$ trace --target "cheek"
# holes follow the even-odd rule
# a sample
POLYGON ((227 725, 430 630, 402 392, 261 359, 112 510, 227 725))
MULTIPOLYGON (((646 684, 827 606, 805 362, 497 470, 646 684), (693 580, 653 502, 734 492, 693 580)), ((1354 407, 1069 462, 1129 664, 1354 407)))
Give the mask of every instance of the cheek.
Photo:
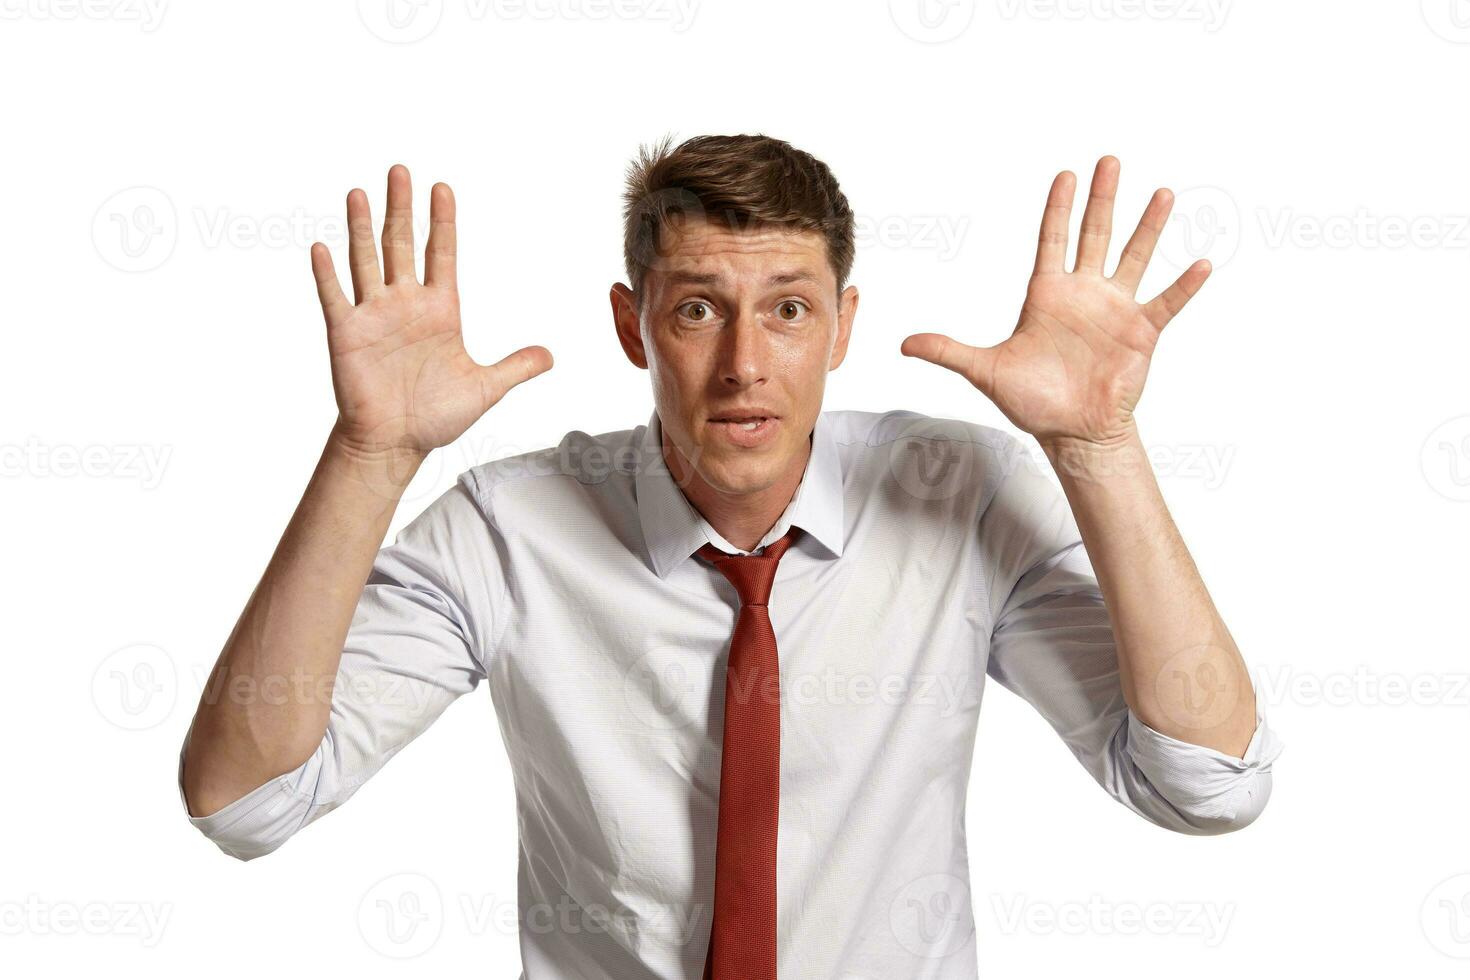
POLYGON ((704 384, 712 372, 718 370, 719 349, 709 338, 691 333, 662 332, 654 334, 650 364, 656 359, 660 363, 661 373, 676 383, 685 384, 704 384))
POLYGON ((775 352, 778 362, 785 373, 790 377, 802 379, 808 382, 825 374, 830 354, 829 334, 821 333, 805 336, 793 337, 777 346, 775 352))
POLYGON ((681 407, 687 402, 700 396, 707 386, 710 367, 708 354, 697 345, 681 341, 670 334, 655 332, 646 348, 651 382, 662 403, 670 408, 681 407))

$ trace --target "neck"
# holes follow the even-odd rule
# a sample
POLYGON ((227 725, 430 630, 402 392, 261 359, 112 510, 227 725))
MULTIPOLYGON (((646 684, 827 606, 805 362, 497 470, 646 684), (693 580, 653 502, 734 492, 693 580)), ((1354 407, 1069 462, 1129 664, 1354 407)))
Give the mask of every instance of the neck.
POLYGON ((732 494, 713 487, 691 466, 662 432, 662 453, 672 475, 685 496, 700 514, 729 542, 743 551, 751 551, 776 523, 789 505, 802 481, 812 449, 813 435, 809 435, 799 456, 794 458, 779 478, 769 486, 753 492, 732 494))

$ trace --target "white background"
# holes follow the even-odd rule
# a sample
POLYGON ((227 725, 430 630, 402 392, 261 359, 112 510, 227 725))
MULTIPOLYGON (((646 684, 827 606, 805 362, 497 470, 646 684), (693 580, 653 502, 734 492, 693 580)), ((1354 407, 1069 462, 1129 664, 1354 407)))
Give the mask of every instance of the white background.
POLYGON ((384 0, 341 4, 0 0, 0 75, 4 82, 4 339, 0 401, 6 627, 3 724, 7 769, 0 876, 0 954, 10 975, 218 976, 516 977, 515 820, 510 774, 483 685, 341 808, 258 862, 232 861, 187 824, 175 784, 177 752, 205 677, 295 507, 335 413, 307 246, 327 240, 344 274, 343 196, 362 185, 380 216, 386 168, 407 163, 421 208, 435 179, 458 193, 466 344, 482 363, 534 342, 554 352, 556 368, 517 390, 426 467, 394 522, 395 531, 472 464, 554 444, 570 429, 599 433, 646 422, 652 393, 615 342, 606 292, 622 278, 619 192, 629 157, 662 134, 766 132, 829 162, 861 219, 855 277, 862 299, 848 360, 829 378, 827 408, 903 409, 1006 426, 996 409, 957 376, 897 353, 905 335, 931 329, 992 345, 1014 325, 1049 179, 1112 152, 1123 160, 1119 242, 1157 185, 1175 188, 1179 206, 1143 292, 1152 296, 1198 253, 1214 259, 1217 273, 1161 340, 1139 416, 1169 502, 1285 745, 1271 803, 1257 824, 1225 838, 1187 838, 1151 826, 1105 796, 1029 706, 994 686, 982 717, 967 814, 981 976, 1226 977, 1319 974, 1463 977, 1470 950, 1464 561, 1470 514, 1470 404, 1465 289, 1470 233, 1463 95, 1470 75, 1470 3, 1189 0, 948 0, 802 4, 757 0, 528 0, 528 6, 425 0, 395 30, 384 0), (409 944, 386 933, 381 902, 419 896, 429 917, 409 944))

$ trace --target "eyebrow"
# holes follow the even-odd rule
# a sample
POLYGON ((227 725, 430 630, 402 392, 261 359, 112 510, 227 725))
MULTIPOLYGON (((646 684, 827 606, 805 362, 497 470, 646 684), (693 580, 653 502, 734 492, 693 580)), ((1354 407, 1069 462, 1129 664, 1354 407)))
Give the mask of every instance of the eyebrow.
MULTIPOLYGON (((715 273, 671 272, 666 276, 667 282, 672 285, 714 285, 720 283, 723 277, 715 273)), ((768 286, 784 285, 799 282, 820 283, 819 278, 809 270, 803 268, 773 274, 765 281, 768 286)))

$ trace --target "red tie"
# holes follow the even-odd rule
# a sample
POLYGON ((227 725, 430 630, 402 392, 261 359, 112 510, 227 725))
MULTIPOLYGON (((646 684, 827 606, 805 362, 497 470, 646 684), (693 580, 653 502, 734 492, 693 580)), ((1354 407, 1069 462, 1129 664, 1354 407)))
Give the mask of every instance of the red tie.
POLYGON ((713 564, 736 588, 741 602, 731 641, 727 668, 712 931, 704 972, 705 980, 777 980, 776 931, 777 922, 776 877, 780 759, 780 694, 777 644, 767 606, 778 563, 801 529, 794 527, 757 555, 729 555, 707 543, 695 553, 713 564))

